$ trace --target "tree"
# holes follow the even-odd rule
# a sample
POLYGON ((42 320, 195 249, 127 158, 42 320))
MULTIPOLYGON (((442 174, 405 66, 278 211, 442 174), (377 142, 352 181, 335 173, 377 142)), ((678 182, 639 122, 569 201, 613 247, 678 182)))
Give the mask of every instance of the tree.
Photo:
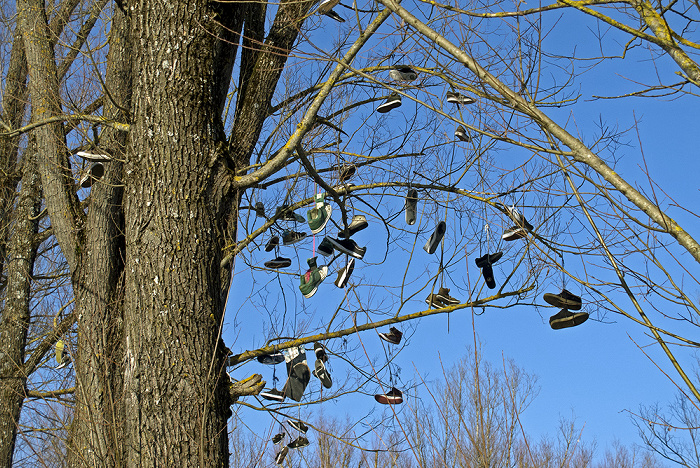
MULTIPOLYGON (((579 139, 542 109, 576 104, 570 85, 577 77, 561 64, 577 64, 578 56, 559 57, 547 51, 541 19, 549 10, 571 7, 612 23, 589 7, 601 2, 567 2, 533 10, 494 13, 495 5, 462 9, 452 5, 402 5, 390 0, 355 9, 332 47, 317 47, 323 20, 311 0, 274 5, 236 2, 115 2, 98 1, 82 7, 70 0, 51 5, 37 0, 19 0, 3 110, 4 197, 2 250, 13 244, 24 253, 4 254, 7 284, 3 318, 13 339, 11 361, 0 363, 0 370, 12 385, 1 395, 9 410, 0 422, 3 464, 10 465, 26 380, 55 342, 75 327, 74 364, 75 368, 74 413, 67 443, 70 465, 133 466, 179 463, 188 466, 225 466, 228 462, 227 421, 233 401, 261 390, 261 376, 235 376, 231 385, 225 369, 284 348, 343 337, 432 315, 474 308, 511 307, 536 298, 547 284, 546 271, 555 270, 579 284, 589 299, 646 327, 664 351, 694 400, 700 395, 667 341, 672 338, 694 349, 697 343, 652 312, 671 302, 684 308, 679 317, 694 325, 697 308, 686 292, 692 277, 677 269, 688 254, 700 262, 700 245, 668 213, 670 204, 643 193, 614 170, 611 153, 621 136, 604 132, 579 139), (229 293, 236 263, 247 263, 256 274, 261 262, 255 250, 291 211, 311 206, 318 191, 335 204, 337 228, 345 230, 359 205, 385 226, 385 264, 404 259, 404 273, 381 282, 352 283, 331 317, 311 314, 292 325, 283 321, 286 307, 305 308, 298 297, 287 297, 291 279, 276 275, 281 294, 252 282, 251 294, 229 293), (37 232, 38 186, 31 186, 33 147, 52 236, 67 264, 75 304, 28 358, 24 356, 29 304, 26 292, 15 316, 7 292, 29 287, 37 232), (506 252, 507 279, 492 296, 482 285, 462 287, 466 298, 415 312, 408 306, 448 285, 457 263, 498 246, 498 242, 482 234, 484 225, 525 223, 508 205, 515 201, 535 225, 525 233, 524 247, 506 252), (270 315, 268 341, 231 355, 221 338, 227 299, 240 303, 250 297, 267 310, 281 304, 280 313, 270 315), (424 266, 412 255, 432 226, 421 219, 417 231, 397 227, 407 188, 419 189, 423 216, 464 226, 463 237, 446 236, 438 263, 424 266), (110 157, 104 176, 87 191, 79 190, 74 177, 78 149, 100 150, 110 157), (383 101, 388 90, 395 92, 416 110, 399 124, 370 119, 366 104, 383 101), (478 105, 449 114, 439 102, 447 90, 476 96, 478 105), (422 78, 415 84, 380 79, 395 68, 393 60, 407 60, 422 78), (343 162, 354 163, 360 183, 350 187, 333 183, 343 162), (456 154, 451 124, 464 126, 470 137, 468 157, 456 154), (516 165, 499 164, 492 156, 508 147, 524 156, 516 165), (287 205, 257 225, 255 200, 268 208, 287 205), (508 34, 508 43, 479 39, 493 29, 508 34), (17 286, 9 285, 12 267, 23 272, 17 286), (619 292, 634 306, 636 316, 620 305, 619 292), (468 30, 451 29, 456 13, 468 30), (578 265, 564 264, 564 256, 584 259, 578 265), (109 51, 100 46, 108 27, 109 51), (26 98, 31 105, 31 119, 25 119, 26 98), (640 293, 652 304, 641 306, 640 293), (22 184, 15 168, 23 167, 22 184)), ((615 22, 616 29, 672 58, 686 75, 668 91, 697 87, 696 65, 685 50, 695 45, 661 20, 674 8, 635 2, 635 14, 621 2, 616 11, 638 15, 644 26, 636 29, 615 22)), ((370 360, 358 369, 356 389, 368 381, 385 382, 392 366, 374 369, 370 360)))

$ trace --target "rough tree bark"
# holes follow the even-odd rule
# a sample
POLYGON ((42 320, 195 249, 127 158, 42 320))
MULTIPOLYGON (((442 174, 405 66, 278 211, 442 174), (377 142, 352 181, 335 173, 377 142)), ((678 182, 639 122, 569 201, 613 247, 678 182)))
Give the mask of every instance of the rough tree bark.
POLYGON ((4 345, 0 354, 0 373, 3 377, 0 381, 0 401, 5 402, 0 408, 0 466, 11 467, 21 408, 25 398, 27 375, 17 375, 17 370, 24 363, 27 335, 30 323, 30 309, 32 276, 37 250, 35 239, 38 229, 38 215, 41 204, 40 178, 38 172, 33 144, 24 153, 22 183, 17 205, 13 212, 12 230, 8 251, 6 297, 0 327, 0 339, 4 345))
MULTIPOLYGON (((85 244, 79 270, 74 276, 73 285, 79 312, 77 353, 74 359, 76 374, 75 413, 71 436, 71 465, 124 466, 124 446, 122 438, 124 417, 123 398, 123 310, 124 224, 122 204, 123 194, 123 163, 127 141, 127 134, 106 126, 100 138, 99 148, 108 152, 114 158, 105 165, 105 176, 92 186, 85 232, 85 244)), ((131 102, 131 48, 128 17, 119 9, 115 9, 113 15, 105 84, 109 98, 104 99, 104 115, 107 119, 122 122, 128 122, 128 112, 131 102)))

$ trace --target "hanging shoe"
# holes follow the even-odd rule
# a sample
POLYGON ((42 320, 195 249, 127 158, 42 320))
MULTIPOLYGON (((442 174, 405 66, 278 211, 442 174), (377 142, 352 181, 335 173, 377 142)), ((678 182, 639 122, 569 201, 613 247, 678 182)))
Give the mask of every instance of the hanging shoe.
POLYGON ((333 245, 334 249, 340 252, 344 253, 353 257, 361 260, 364 256, 366 252, 366 247, 359 247, 355 241, 351 239, 345 239, 341 240, 339 239, 329 238, 330 243, 333 245))
POLYGON ((319 253, 327 257, 333 254, 333 246, 328 237, 324 237, 323 241, 320 243, 316 250, 319 253))
POLYGON ((283 245, 290 245, 298 242, 306 238, 307 234, 303 232, 298 232, 285 230, 282 235, 283 245))
POLYGON ((91 164, 91 165, 87 173, 83 175, 80 181, 81 188, 90 188, 93 184, 97 180, 101 179, 104 174, 104 165, 100 162, 95 162, 91 164))
POLYGON ((321 359, 317 359, 315 363, 315 370, 311 373, 320 380, 323 386, 329 390, 332 386, 332 380, 328 371, 325 365, 321 359))
POLYGON ((403 81, 407 82, 416 80, 418 77, 417 73, 411 68, 407 66, 398 66, 394 69, 389 71, 389 74, 391 78, 397 81, 403 81))
POLYGON ((310 298, 315 294, 321 282, 326 278, 328 270, 328 266, 324 265, 319 268, 313 268, 309 270, 304 274, 300 276, 300 284, 299 288, 305 298, 310 298))
POLYGON ((493 265, 501 259, 504 253, 499 251, 493 254, 488 254, 488 253, 481 257, 475 259, 476 266, 482 269, 485 265, 489 264, 493 265))
POLYGON ((466 96, 456 92, 447 92, 445 96, 448 103, 458 104, 465 105, 472 104, 476 102, 476 100, 468 96, 466 96))
POLYGON ((276 365, 281 363, 285 361, 284 355, 280 352, 272 353, 256 357, 260 363, 267 365, 276 365))
POLYGON ((330 11, 336 6, 340 3, 340 0, 323 0, 320 4, 318 9, 318 13, 321 14, 326 14, 330 11))
POLYGON ((429 294, 425 301, 431 309, 432 308, 442 308, 447 306, 449 304, 443 303, 440 299, 437 294, 432 293, 430 294, 429 294))
POLYGON ((275 458, 275 463, 278 465, 282 465, 285 458, 289 451, 289 447, 288 446, 284 446, 277 454, 275 458))
POLYGON ((294 449, 301 448, 309 445, 309 440, 302 436, 300 436, 295 440, 286 446, 292 449, 294 449))
POLYGON ((562 309, 562 310, 550 318, 549 321, 551 328, 556 330, 559 329, 573 327, 582 324, 589 318, 589 314, 586 312, 579 312, 573 313, 566 309, 562 309))
POLYGON ((332 10, 331 10, 326 13, 323 14, 341 23, 344 23, 345 21, 339 14, 332 10))
POLYGON ((348 238, 360 231, 368 227, 368 224, 365 215, 354 215, 351 222, 348 226, 347 231, 347 237, 345 230, 339 232, 338 235, 339 238, 348 238))
POLYGON ((580 310, 582 307, 582 302, 580 297, 575 295, 563 288, 561 293, 556 295, 555 294, 547 293, 544 294, 543 299, 549 304, 556 307, 561 308, 572 310, 580 310))
POLYGON ((286 434, 283 432, 281 433, 279 433, 272 437, 271 441, 275 444, 282 442, 286 434))
POLYGON ((86 160, 93 162, 104 161, 108 161, 112 160, 112 157, 106 154, 102 153, 93 152, 79 151, 76 155, 86 160))
POLYGON ((308 426, 303 423, 302 421, 293 419, 288 419, 287 422, 292 428, 300 432, 305 434, 308 430, 308 426))
POLYGON ((55 356, 57 363, 56 370, 64 368, 71 363, 71 359, 69 355, 65 351, 65 344, 63 340, 58 340, 55 345, 55 356))
POLYGON ((324 203, 320 208, 315 206, 308 211, 307 216, 308 224, 313 234, 316 234, 322 230, 326 225, 330 218, 332 211, 332 207, 330 204, 324 203))
POLYGON ((348 282, 350 276, 354 270, 355 258, 352 257, 348 259, 348 263, 345 267, 338 271, 338 276, 334 283, 337 287, 341 288, 345 288, 348 282))
POLYGON ((471 138, 464 127, 460 125, 456 129, 454 133, 455 137, 461 141, 466 142, 470 142, 471 138))
POLYGON ((455 305, 460 303, 461 301, 449 295, 450 289, 442 287, 440 287, 439 291, 436 296, 442 302, 447 305, 455 305))
POLYGON ((440 221, 437 226, 434 232, 426 243, 423 248, 427 253, 432 254, 436 251, 440 243, 443 238, 446 231, 446 224, 444 221, 440 221))
POLYGON ((386 101, 377 107, 376 111, 380 113, 386 113, 393 109, 401 106, 402 102, 401 96, 398 93, 394 92, 386 98, 386 101))
POLYGON ((277 236, 273 236, 268 242, 266 245, 265 250, 266 252, 270 252, 278 246, 279 246, 280 238, 277 236))
POLYGON ((280 402, 284 401, 286 396, 284 392, 274 388, 269 390, 264 390, 260 393, 260 397, 265 398, 263 399, 270 400, 280 402))
POLYGON ((327 362, 328 358, 325 348, 320 342, 314 342, 314 351, 316 358, 324 362, 327 362))
POLYGON ((482 273, 486 284, 489 289, 493 289, 496 287, 496 283, 494 278, 493 271, 491 264, 486 264, 482 269, 482 273))
POLYGON ((416 189, 409 189, 405 204, 405 219, 407 224, 411 225, 415 224, 417 215, 417 211, 418 193, 416 189))
POLYGON ((380 333, 378 334, 381 339, 390 343, 398 345, 400 343, 402 336, 402 332, 395 328, 396 327, 391 327, 389 333, 380 333))
POLYGON ((502 235, 502 239, 505 241, 511 241, 527 237, 527 232, 528 232, 525 228, 517 226, 513 226, 505 230, 502 235))
POLYGON ((394 387, 390 391, 385 394, 381 394, 375 395, 375 399, 378 403, 389 405, 398 404, 403 403, 402 392, 394 387))
POLYGON ((288 378, 282 391, 286 396, 298 402, 302 400, 304 392, 310 380, 310 370, 307 364, 305 350, 303 346, 287 349, 288 355, 284 358, 287 362, 288 378))
POLYGON ((282 257, 276 257, 275 259, 265 262, 264 266, 271 269, 275 269, 286 268, 291 266, 291 259, 282 257))
POLYGON ((337 171, 339 182, 343 183, 350 179, 356 172, 356 167, 354 164, 346 163, 340 164, 342 165, 332 167, 336 173, 337 171))
POLYGON ((265 211, 264 203, 257 201, 254 207, 254 210, 257 216, 262 218, 266 218, 265 211))
POLYGON ((288 205, 283 205, 276 208, 276 215, 280 219, 284 221, 305 222, 304 218, 293 211, 289 210, 288 205), (280 213, 282 213, 280 217, 280 213))

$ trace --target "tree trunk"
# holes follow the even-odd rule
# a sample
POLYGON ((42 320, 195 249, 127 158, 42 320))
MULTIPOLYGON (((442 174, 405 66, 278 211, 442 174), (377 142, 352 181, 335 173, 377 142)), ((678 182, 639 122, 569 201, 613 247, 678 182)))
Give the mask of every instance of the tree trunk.
POLYGON ((125 174, 126 263, 124 308, 126 367, 124 379, 126 426, 127 466, 226 466, 228 462, 228 437, 226 425, 229 401, 224 377, 225 353, 219 344, 219 331, 224 305, 221 299, 220 267, 222 247, 221 224, 218 210, 222 191, 216 184, 224 138, 214 91, 215 83, 216 38, 209 33, 218 18, 211 2, 156 2, 140 1, 132 6, 132 31, 134 44, 149 44, 134 50, 134 103, 132 109, 131 141, 125 174))
POLYGON ((5 305, 0 322, 0 341, 2 345, 0 356, 0 399, 3 403, 0 407, 0 467, 11 467, 21 408, 24 400, 27 377, 18 372, 18 368, 24 363, 27 335, 30 322, 30 292, 34 265, 37 249, 35 237, 38 231, 38 215, 41 204, 40 179, 37 169, 34 145, 30 144, 24 155, 22 183, 17 205, 13 213, 12 233, 8 251, 7 282, 5 305))
MULTIPOLYGON (((102 133, 99 147, 113 155, 113 160, 105 164, 105 176, 92 186, 85 235, 86 246, 80 264, 80 270, 74 277, 73 285, 76 297, 76 306, 79 310, 77 354, 74 358, 76 374, 76 409, 71 434, 71 464, 107 467, 124 465, 124 448, 122 435, 124 430, 123 381, 124 359, 123 310, 124 224, 122 202, 123 162, 128 134, 106 127, 102 133)), ((132 95, 131 50, 128 19, 119 8, 113 14, 105 84, 112 99, 105 99, 104 114, 108 119, 120 122, 128 121, 128 114, 120 109, 129 109, 132 95)))

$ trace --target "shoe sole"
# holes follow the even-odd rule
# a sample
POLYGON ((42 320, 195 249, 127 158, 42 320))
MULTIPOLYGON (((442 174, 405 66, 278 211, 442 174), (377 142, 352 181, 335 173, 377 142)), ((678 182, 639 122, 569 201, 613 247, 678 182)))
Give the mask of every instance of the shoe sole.
POLYGON ((583 323, 588 320, 589 314, 585 312, 580 312, 563 318, 554 320, 550 319, 550 324, 551 328, 555 330, 577 326, 583 323))
POLYGON ((353 260, 349 261, 347 265, 341 271, 340 269, 339 275, 335 282, 336 286, 342 289, 346 286, 350 276, 354 270, 354 256, 353 260))
POLYGON ((398 404, 402 403, 403 401, 402 397, 398 397, 385 395, 375 395, 375 399, 378 403, 383 404, 389 405, 398 404))
POLYGON ((505 241, 513 241, 518 239, 525 238, 527 235, 526 231, 522 228, 519 228, 518 230, 507 233, 502 234, 502 239, 505 241))
POLYGON ((315 366, 315 373, 316 377, 320 380, 323 386, 328 389, 332 387, 332 380, 326 368, 321 359, 317 359, 315 366))
POLYGON ((388 342, 392 344, 398 345, 400 342, 400 340, 397 340, 392 337, 388 334, 384 333, 380 333, 378 334, 381 339, 388 342))
POLYGON ((446 230, 446 225, 442 220, 436 229, 427 242, 423 247, 425 251, 429 254, 434 254, 436 251, 440 243, 444 237, 446 230), (439 228, 443 225, 442 229, 439 228))
POLYGON ((390 101, 392 102, 384 103, 377 107, 376 111, 380 113, 386 113, 392 110, 401 106, 401 101, 390 101))
POLYGON ((543 299, 549 304, 558 308, 563 308, 571 310, 580 310, 582 307, 582 301, 575 299, 566 299, 558 295, 553 294, 549 293, 544 293, 543 299))
POLYGON ((260 396, 265 399, 270 400, 281 402, 284 401, 285 397, 279 395, 271 394, 264 392, 260 392, 260 396))
POLYGON ((331 244, 333 245, 335 249, 342 253, 344 253, 352 257, 360 260, 364 257, 364 253, 361 254, 358 252, 353 251, 346 248, 341 244, 337 243, 332 239, 330 239, 331 244))

